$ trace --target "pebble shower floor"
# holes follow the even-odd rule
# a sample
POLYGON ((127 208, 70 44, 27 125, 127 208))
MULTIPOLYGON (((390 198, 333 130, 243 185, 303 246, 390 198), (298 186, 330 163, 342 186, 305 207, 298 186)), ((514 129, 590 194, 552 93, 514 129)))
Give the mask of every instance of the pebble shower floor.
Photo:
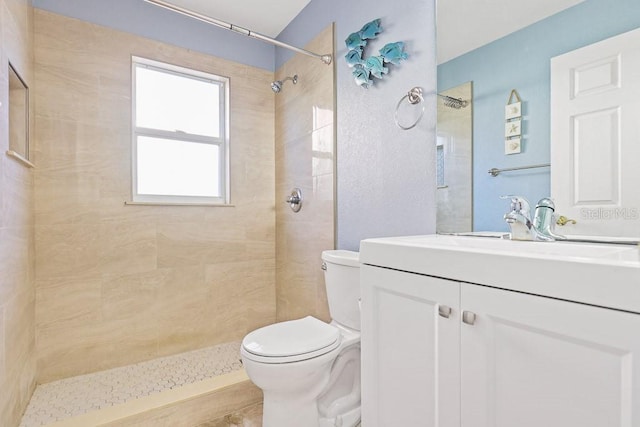
POLYGON ((40 385, 36 388, 19 427, 33 427, 45 425, 96 410, 117 405, 136 399, 238 370, 242 367, 240 360, 240 342, 232 342, 202 349, 94 373, 64 379, 40 385))

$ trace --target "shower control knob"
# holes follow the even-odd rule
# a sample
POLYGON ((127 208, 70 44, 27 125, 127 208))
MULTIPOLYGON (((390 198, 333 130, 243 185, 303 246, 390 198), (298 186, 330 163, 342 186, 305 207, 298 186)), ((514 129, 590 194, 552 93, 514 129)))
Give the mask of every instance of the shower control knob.
POLYGON ((301 190, 298 188, 294 188, 291 192, 290 196, 286 198, 286 203, 288 203, 293 211, 295 212, 299 212, 302 206, 302 200, 303 202, 302 194, 301 190))

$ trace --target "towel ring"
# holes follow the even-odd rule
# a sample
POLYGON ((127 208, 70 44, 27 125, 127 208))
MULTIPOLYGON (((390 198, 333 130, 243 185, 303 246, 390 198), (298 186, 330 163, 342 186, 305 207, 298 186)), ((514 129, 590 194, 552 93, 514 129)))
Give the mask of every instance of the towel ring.
POLYGON ((396 125, 400 128, 404 130, 409 130, 415 127, 419 123, 423 116, 425 111, 424 99, 422 93, 422 89, 419 87, 413 87, 407 94, 402 97, 398 103, 396 108, 394 117, 396 125), (398 117, 398 112, 401 106, 405 99, 407 100, 409 104, 414 105, 422 103, 422 108, 420 114, 414 123, 409 126, 404 126, 399 122, 398 117))

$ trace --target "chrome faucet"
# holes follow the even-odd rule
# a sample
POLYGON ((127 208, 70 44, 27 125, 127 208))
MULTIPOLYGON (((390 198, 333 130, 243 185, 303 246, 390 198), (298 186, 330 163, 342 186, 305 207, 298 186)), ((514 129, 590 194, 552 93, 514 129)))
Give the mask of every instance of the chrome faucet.
POLYGON ((555 233, 555 226, 557 218, 555 214, 555 204, 551 198, 544 198, 537 202, 534 215, 533 224, 540 235, 548 237, 552 240, 566 240, 566 237, 555 233))
POLYGON ((537 204, 534 221, 531 218, 531 211, 529 202, 524 197, 511 195, 501 196, 502 199, 511 199, 511 204, 510 211, 504 215, 504 219, 508 224, 510 228, 512 240, 545 241, 554 241, 555 238, 551 231, 551 227, 553 212, 553 208, 549 214, 546 201, 553 203, 550 199, 543 199, 537 204))

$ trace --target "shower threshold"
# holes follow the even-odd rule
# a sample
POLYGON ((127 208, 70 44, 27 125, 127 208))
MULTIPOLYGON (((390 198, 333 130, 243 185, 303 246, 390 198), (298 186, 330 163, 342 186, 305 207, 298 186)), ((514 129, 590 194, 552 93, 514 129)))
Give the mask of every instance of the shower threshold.
POLYGON ((239 354, 240 342, 232 342, 103 371, 64 379, 40 385, 36 389, 22 419, 20 427, 54 426, 59 427, 113 425, 119 425, 117 421, 138 416, 143 413, 172 406, 181 401, 188 401, 216 390, 245 382, 249 383, 241 363, 239 354))

